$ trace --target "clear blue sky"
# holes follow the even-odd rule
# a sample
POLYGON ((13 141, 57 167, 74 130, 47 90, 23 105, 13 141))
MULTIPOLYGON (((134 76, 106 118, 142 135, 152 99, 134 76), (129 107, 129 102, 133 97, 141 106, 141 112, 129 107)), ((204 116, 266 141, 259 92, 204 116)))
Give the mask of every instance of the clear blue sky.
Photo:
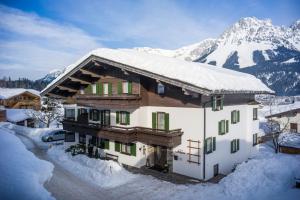
POLYGON ((210 37, 217 37, 227 28, 241 18, 254 16, 260 19, 270 18, 275 25, 289 25, 300 18, 300 1, 294 0, 223 0, 200 1, 192 0, 183 0, 129 1, 123 0, 115 1, 77 0, 0 0, 0 77, 6 74, 15 78, 22 76, 36 79, 54 68, 61 68, 73 62, 80 56, 90 50, 98 47, 127 48, 143 46, 172 49, 197 42, 210 37))

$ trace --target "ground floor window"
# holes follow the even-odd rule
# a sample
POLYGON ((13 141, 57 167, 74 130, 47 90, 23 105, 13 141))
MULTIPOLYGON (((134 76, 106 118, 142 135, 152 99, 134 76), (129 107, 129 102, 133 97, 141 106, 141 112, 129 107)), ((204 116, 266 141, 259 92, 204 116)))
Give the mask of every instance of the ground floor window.
POLYGON ((117 124, 128 125, 130 124, 130 113, 125 111, 117 111, 116 114, 116 122, 117 124))
POLYGON ((86 135, 84 134, 79 134, 79 143, 86 144, 86 135))
POLYGON ((235 139, 231 141, 231 153, 235 153, 235 152, 239 151, 239 139, 235 139))
POLYGON ((65 142, 75 142, 75 132, 65 132, 65 142))
POLYGON ((98 138, 97 145, 99 148, 104 149, 109 149, 109 140, 108 139, 98 138))
POLYGON ((99 116, 99 110, 95 109, 91 109, 90 112, 90 120, 95 121, 99 121, 100 117, 99 116))
POLYGON ((259 134, 256 133, 254 134, 253 135, 253 146, 257 145, 258 143, 257 135, 259 134))
POLYGON ((75 109, 67 109, 66 107, 65 112, 65 118, 68 119, 73 119, 74 121, 75 117, 75 109))
POLYGON ((115 151, 120 152, 124 154, 135 156, 136 156, 136 144, 134 143, 125 143, 117 142, 116 140, 115 145, 115 151))
POLYGON ((169 115, 168 113, 160 112, 153 112, 152 115, 152 128, 157 129, 165 130, 169 130, 169 115))

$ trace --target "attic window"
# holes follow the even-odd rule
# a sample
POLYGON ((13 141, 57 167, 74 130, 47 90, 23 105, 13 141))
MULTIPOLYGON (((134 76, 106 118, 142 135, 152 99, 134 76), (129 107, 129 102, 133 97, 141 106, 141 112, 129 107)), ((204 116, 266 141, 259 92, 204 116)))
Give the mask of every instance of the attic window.
POLYGON ((162 83, 158 83, 157 88, 157 93, 160 94, 164 94, 165 92, 165 87, 162 83))

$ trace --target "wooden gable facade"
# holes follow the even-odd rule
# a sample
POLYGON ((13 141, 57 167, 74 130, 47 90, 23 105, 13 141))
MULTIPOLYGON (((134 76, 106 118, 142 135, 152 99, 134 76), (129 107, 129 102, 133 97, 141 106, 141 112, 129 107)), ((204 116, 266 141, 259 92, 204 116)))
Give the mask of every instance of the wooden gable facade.
POLYGON ((0 99, 0 105, 5 107, 5 108, 24 109, 29 109, 40 110, 41 105, 41 101, 40 96, 38 96, 27 91, 22 93, 11 97, 6 99, 0 99))

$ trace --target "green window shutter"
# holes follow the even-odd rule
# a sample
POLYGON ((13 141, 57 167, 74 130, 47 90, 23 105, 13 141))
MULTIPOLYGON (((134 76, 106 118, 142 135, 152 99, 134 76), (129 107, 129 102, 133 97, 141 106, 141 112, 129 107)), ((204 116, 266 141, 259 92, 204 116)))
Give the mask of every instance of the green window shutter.
POLYGON ((116 111, 116 124, 119 124, 119 118, 120 112, 118 111, 116 111))
POLYGON ((213 142, 212 140, 213 144, 213 151, 217 150, 216 149, 216 137, 213 137, 213 142))
POLYGON ((231 123, 234 124, 234 112, 236 111, 232 111, 231 114, 231 123))
POLYGON ((219 135, 222 135, 222 121, 219 121, 218 124, 219 135))
POLYGON ((118 83, 118 87, 117 91, 120 96, 122 93, 122 82, 120 80, 118 83))
POLYGON ((116 152, 120 152, 120 142, 116 141, 115 142, 115 150, 116 152))
POLYGON ((237 139, 236 142, 236 151, 240 150, 239 149, 239 139, 237 139))
POLYGON ((112 83, 108 83, 108 95, 111 96, 112 94, 112 83))
POLYGON ((132 82, 130 82, 132 81, 128 82, 128 94, 132 94, 132 82))
POLYGON ((213 95, 211 99, 212 103, 212 110, 215 111, 216 109, 216 97, 214 96, 213 95))
POLYGON ((157 113, 153 112, 152 115, 152 128, 155 129, 157 128, 157 113))
POLYGON ((166 117, 164 117, 165 123, 165 130, 169 130, 169 114, 167 113, 166 112, 164 116, 166 117))
POLYGON ((103 84, 100 83, 96 83, 96 94, 98 95, 102 95, 101 85, 103 84))
POLYGON ((233 153, 233 141, 231 141, 231 153, 233 153))
POLYGON ((104 145, 104 149, 109 149, 109 140, 105 140, 104 145))
POLYGON ((103 83, 99 83, 99 95, 103 95, 103 83))
POLYGON ((128 112, 126 112, 126 125, 129 125, 130 123, 130 113, 128 112))
POLYGON ((240 122, 240 111, 238 109, 237 114, 237 122, 240 122))
POLYGON ((85 94, 90 94, 92 90, 92 86, 90 85, 89 85, 85 88, 84 92, 85 90, 85 94))
POLYGON ((131 154, 132 156, 136 156, 136 144, 134 143, 132 143, 130 147, 131 149, 131 154))
POLYGON ((226 133, 230 132, 229 131, 229 120, 226 120, 226 133))

